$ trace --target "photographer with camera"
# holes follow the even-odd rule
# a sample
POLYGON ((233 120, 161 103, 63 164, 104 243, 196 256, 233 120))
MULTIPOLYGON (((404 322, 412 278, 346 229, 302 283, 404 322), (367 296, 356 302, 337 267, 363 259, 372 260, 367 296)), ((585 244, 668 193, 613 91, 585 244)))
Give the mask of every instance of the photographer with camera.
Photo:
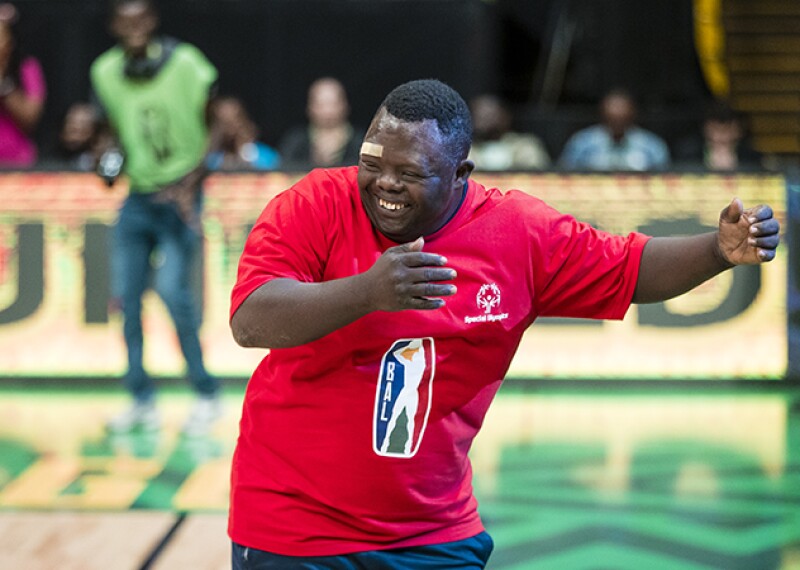
POLYGON ((172 316, 190 379, 198 398, 184 426, 184 434, 197 435, 204 434, 221 414, 218 381, 205 369, 199 337, 199 313, 197 301, 191 297, 190 270, 202 242, 200 223, 202 179, 207 172, 204 165, 210 138, 205 118, 218 72, 195 46, 155 33, 160 22, 153 0, 112 0, 110 29, 118 43, 95 60, 91 68, 91 82, 96 101, 103 113, 113 138, 98 164, 97 172, 111 186, 120 174, 126 174, 130 187, 114 228, 112 252, 113 294, 123 310, 124 336, 128 353, 128 368, 124 381, 134 400, 132 407, 110 421, 107 427, 113 431, 127 431, 137 426, 155 430, 161 423, 155 403, 155 387, 143 364, 142 297, 151 279, 153 259, 161 260, 155 287, 172 316))

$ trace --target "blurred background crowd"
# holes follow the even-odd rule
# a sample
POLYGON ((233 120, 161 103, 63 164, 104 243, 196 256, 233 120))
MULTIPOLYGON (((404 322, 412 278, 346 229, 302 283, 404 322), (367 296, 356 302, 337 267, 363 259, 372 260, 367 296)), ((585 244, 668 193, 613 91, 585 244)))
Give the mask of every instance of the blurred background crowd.
MULTIPOLYGON (((162 0, 159 4, 163 32, 197 46, 221 72, 210 119, 224 135, 220 150, 208 158, 213 170, 305 170, 312 167, 355 164, 362 131, 383 94, 404 80, 434 76, 452 85, 470 101, 475 121, 474 159, 478 170, 652 171, 781 169, 796 162, 800 146, 800 86, 798 9, 788 2, 772 2, 768 11, 741 0, 678 0, 671 2, 620 0, 421 0, 395 1, 277 0, 162 0)), ((93 170, 101 141, 89 80, 90 63, 115 42, 108 30, 108 3, 103 0, 20 0, 0 5, 0 164, 5 169, 93 170)))

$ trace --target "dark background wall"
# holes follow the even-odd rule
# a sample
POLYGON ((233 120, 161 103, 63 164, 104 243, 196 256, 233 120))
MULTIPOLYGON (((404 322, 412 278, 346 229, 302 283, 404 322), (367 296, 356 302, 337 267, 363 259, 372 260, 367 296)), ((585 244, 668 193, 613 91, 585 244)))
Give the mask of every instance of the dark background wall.
MULTIPOLYGON (((593 119, 595 103, 605 89, 624 84, 641 99, 644 123, 679 131, 706 94, 693 49, 692 0, 414 0, 161 0, 162 31, 199 46, 220 70, 220 92, 242 97, 262 130, 262 139, 274 145, 289 125, 303 120, 306 88, 315 77, 331 74, 342 79, 350 95, 354 122, 366 124, 384 95, 394 86, 411 78, 436 77, 449 83, 467 98, 482 91, 497 91, 513 102, 521 127, 552 130, 544 135, 549 145, 558 146, 568 132, 593 119), (566 62, 555 100, 543 101, 543 71, 554 52, 566 62), (550 50, 551 40, 563 38, 565 28, 571 33, 567 52, 550 50)), ((22 40, 26 50, 41 59, 48 83, 49 97, 45 117, 37 137, 43 144, 52 139, 68 104, 89 97, 88 69, 93 59, 113 43, 107 31, 107 3, 99 0, 18 0, 22 40)))

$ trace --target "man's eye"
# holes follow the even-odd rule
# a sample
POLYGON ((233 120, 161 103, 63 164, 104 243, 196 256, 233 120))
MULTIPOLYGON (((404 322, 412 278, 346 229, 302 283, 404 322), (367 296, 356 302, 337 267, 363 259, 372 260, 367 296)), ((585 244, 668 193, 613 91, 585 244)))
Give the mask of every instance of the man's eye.
POLYGON ((407 179, 412 180, 418 180, 422 178, 422 176, 414 172, 411 172, 407 171, 402 173, 402 176, 407 179))
POLYGON ((370 163, 362 161, 362 164, 365 169, 369 171, 378 171, 379 169, 377 165, 373 163, 370 163))

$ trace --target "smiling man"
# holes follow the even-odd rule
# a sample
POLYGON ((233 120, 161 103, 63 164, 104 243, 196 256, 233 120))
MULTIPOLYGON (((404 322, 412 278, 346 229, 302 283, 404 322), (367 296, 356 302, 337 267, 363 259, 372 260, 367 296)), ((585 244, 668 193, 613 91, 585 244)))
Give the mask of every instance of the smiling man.
POLYGON ((270 348, 248 385, 233 466, 229 532, 233 542, 233 568, 341 569, 360 568, 484 569, 493 544, 483 528, 472 491, 468 451, 526 329, 540 316, 621 319, 632 302, 652 302, 675 297, 734 265, 767 262, 775 256, 779 227, 768 205, 746 209, 737 198, 722 211, 718 231, 692 237, 654 238, 635 233, 623 237, 601 232, 522 192, 488 189, 469 179, 474 164, 468 160, 472 126, 467 105, 454 90, 437 80, 419 80, 396 87, 381 104, 366 134, 358 167, 315 170, 267 204, 247 240, 232 295, 231 328, 241 346, 270 348))

